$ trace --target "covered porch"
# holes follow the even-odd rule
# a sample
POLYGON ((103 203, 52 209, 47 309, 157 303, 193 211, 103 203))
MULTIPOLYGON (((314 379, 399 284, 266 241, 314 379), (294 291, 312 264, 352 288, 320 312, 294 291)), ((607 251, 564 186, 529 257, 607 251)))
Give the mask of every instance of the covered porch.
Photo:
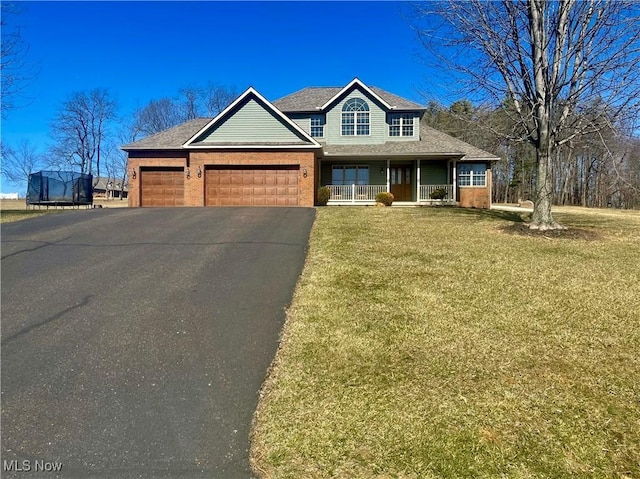
POLYGON ((394 196, 394 204, 399 205, 405 204, 420 205, 457 204, 456 177, 455 160, 442 159, 438 160, 388 160, 339 160, 323 161, 321 165, 320 186, 327 186, 330 191, 329 205, 375 204, 375 196, 381 192, 391 192, 394 196))

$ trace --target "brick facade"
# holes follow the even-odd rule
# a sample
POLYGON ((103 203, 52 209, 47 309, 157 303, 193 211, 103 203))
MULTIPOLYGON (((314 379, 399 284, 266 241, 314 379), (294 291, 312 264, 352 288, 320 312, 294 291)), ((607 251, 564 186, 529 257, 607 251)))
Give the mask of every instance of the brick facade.
POLYGON ((140 152, 129 156, 129 207, 135 207, 140 206, 140 167, 180 167, 185 168, 184 206, 203 206, 205 202, 205 171, 207 166, 218 165, 237 165, 241 166, 250 165, 260 166, 283 165, 299 165, 299 179, 298 184, 299 206, 313 207, 316 194, 315 168, 315 152, 307 150, 301 151, 276 151, 272 150, 264 151, 218 151, 192 150, 184 152, 184 156, 177 154, 171 154, 161 157, 151 152, 144 153, 140 152), (133 179, 132 171, 136 171, 136 179, 133 179), (186 174, 186 168, 189 168, 189 179, 186 174), (199 169, 202 173, 199 178, 197 173, 199 169))

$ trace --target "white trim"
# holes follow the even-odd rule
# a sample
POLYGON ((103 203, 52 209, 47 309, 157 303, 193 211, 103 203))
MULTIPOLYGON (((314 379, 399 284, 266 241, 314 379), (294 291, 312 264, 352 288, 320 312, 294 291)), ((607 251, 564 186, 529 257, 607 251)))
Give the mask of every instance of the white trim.
POLYGON ((303 129, 285 115, 252 87, 250 87, 226 108, 202 128, 186 142, 182 146, 182 148, 317 148, 322 146, 303 129), (266 107, 282 119, 287 124, 291 126, 307 140, 312 144, 310 145, 285 145, 287 146, 277 145, 270 146, 262 145, 224 145, 216 146, 215 144, 205 145, 191 145, 196 139, 225 118, 229 112, 250 95, 253 95, 266 105, 266 107))
POLYGON ((367 93, 372 96, 388 109, 394 109, 394 107, 388 103, 378 95, 374 92, 361 81, 356 77, 348 85, 343 88, 335 95, 319 108, 323 111, 325 109, 336 100, 348 91, 352 86, 357 85, 361 88, 367 93))
POLYGON ((197 149, 226 149, 230 150, 239 149, 306 149, 316 149, 321 148, 321 145, 307 145, 303 144, 299 145, 276 145, 254 144, 226 144, 218 145, 211 143, 213 144, 201 145, 192 145, 182 148, 197 149))
POLYGON ((390 192, 390 159, 387 158, 386 163, 386 182, 387 192, 390 192))
POLYGON ((455 203, 457 200, 457 191, 458 187, 457 182, 457 160, 453 160, 453 166, 452 170, 453 174, 453 182, 452 180, 453 188, 453 199, 455 203))
POLYGON ((417 201, 420 201, 420 196, 421 176, 421 160, 417 158, 416 163, 416 197, 417 201))

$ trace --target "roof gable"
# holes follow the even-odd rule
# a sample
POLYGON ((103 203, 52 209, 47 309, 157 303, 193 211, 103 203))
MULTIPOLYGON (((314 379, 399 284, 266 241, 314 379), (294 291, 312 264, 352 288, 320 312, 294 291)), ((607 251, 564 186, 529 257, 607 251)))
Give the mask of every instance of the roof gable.
POLYGON ((320 148, 319 144, 302 129, 276 108, 256 91, 250 87, 230 105, 216 117, 205 125, 184 144, 184 148, 204 148, 227 147, 231 146, 244 148, 272 146, 277 147, 305 147, 320 148))
POLYGON ((321 110, 325 110, 351 91, 353 89, 358 89, 364 92, 374 99, 378 101, 389 111, 393 107, 358 79, 358 78, 354 78, 351 82, 323 104, 320 107, 321 110))
POLYGON ((423 111, 425 107, 399 96, 376 87, 368 87, 362 82, 356 78, 345 87, 308 87, 274 101, 274 105, 279 109, 284 112, 292 113, 297 112, 309 112, 320 111, 340 98, 345 95, 353 88, 358 86, 377 100, 389 110, 406 111, 423 111))

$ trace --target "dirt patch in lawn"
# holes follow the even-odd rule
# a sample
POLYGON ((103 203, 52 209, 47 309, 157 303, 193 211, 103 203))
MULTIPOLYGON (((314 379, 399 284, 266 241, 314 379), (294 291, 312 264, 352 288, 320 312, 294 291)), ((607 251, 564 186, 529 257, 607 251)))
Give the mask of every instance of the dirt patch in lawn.
POLYGON ((592 241, 597 241, 603 239, 602 235, 596 231, 579 228, 570 227, 566 229, 546 230, 538 230, 529 228, 528 223, 515 223, 500 227, 502 231, 508 234, 531 237, 540 237, 550 239, 564 239, 592 241))

